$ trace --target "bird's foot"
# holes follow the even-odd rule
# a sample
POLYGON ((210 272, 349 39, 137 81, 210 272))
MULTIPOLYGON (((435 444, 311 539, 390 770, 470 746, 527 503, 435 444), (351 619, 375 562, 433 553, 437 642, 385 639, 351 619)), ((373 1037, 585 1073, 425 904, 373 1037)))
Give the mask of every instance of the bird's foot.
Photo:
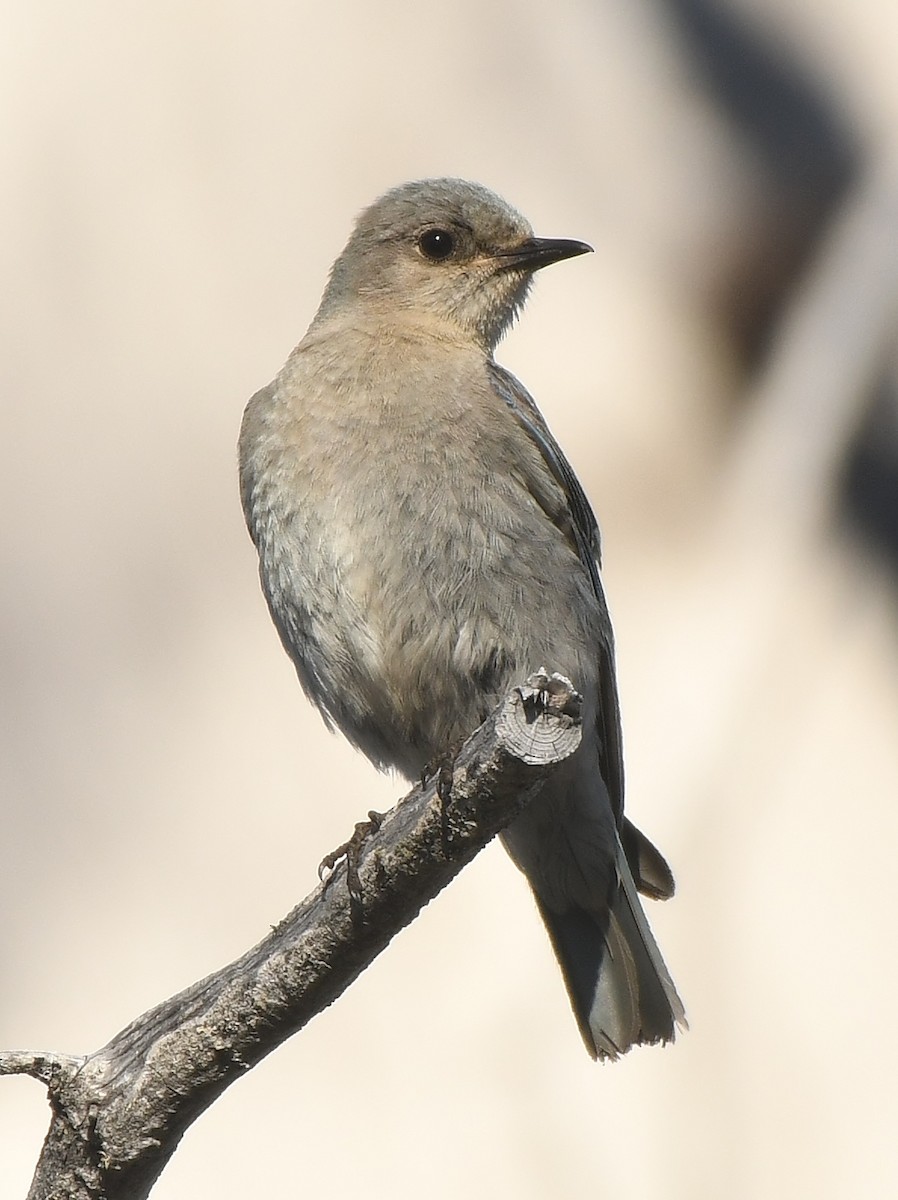
POLYGON ((437 795, 440 801, 440 826, 442 850, 446 858, 451 857, 451 841, 449 823, 449 808, 452 798, 452 789, 455 761, 465 739, 461 738, 449 746, 446 750, 428 763, 422 771, 421 782, 422 787, 426 787, 430 780, 435 778, 437 795))
POLYGON ((530 719, 537 715, 547 712, 566 715, 574 719, 579 719, 582 700, 571 680, 558 673, 548 674, 546 668, 542 668, 530 676, 518 691, 530 719))
POLYGON ((352 919, 354 923, 359 923, 363 920, 362 891, 359 870, 362 849, 368 839, 379 830, 385 815, 370 809, 367 821, 357 822, 352 836, 323 859, 319 865, 318 872, 319 878, 325 886, 329 883, 339 862, 346 860, 346 879, 352 919))

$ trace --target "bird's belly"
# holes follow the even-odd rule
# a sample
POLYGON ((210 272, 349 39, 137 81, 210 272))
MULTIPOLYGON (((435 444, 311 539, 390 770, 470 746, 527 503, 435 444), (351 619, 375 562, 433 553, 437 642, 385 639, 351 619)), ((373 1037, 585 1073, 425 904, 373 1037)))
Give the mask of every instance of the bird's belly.
POLYGON ((588 661, 596 657, 575 614, 583 608, 578 586, 579 564, 568 554, 555 566, 566 574, 552 581, 531 561, 515 538, 478 527, 467 515, 464 534, 436 539, 419 525, 414 546, 395 542, 360 563, 357 559, 341 571, 342 586, 335 599, 342 612, 341 627, 352 631, 347 653, 337 660, 340 677, 330 680, 336 704, 350 691, 357 701, 334 716, 346 735, 375 760, 414 776, 429 761, 472 732, 483 721, 510 685, 545 665, 581 681, 588 661))
POLYGON ((301 456, 287 465, 291 476, 306 472, 307 484, 294 490, 291 509, 277 509, 260 537, 270 604, 307 692, 344 734, 376 763, 413 775, 483 721, 508 686, 543 666, 565 673, 583 690, 596 668, 600 615, 589 577, 562 530, 551 521, 519 472, 494 469, 503 459, 504 425, 494 439, 488 429, 465 433, 447 423, 425 439, 376 438, 375 411, 362 437, 332 439, 331 455, 311 461, 301 456), (367 451, 377 441, 377 457, 367 451))

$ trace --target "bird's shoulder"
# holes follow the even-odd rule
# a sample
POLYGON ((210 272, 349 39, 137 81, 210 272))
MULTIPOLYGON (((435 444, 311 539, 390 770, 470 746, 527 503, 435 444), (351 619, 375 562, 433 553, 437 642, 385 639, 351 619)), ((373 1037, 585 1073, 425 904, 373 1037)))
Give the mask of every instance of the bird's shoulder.
POLYGON ((582 562, 592 574, 601 563, 601 541, 598 523, 588 499, 572 467, 548 426, 539 408, 527 390, 511 372, 491 361, 488 368, 492 388, 536 447, 545 466, 562 492, 565 500, 565 514, 561 519, 565 525, 565 530, 582 562))

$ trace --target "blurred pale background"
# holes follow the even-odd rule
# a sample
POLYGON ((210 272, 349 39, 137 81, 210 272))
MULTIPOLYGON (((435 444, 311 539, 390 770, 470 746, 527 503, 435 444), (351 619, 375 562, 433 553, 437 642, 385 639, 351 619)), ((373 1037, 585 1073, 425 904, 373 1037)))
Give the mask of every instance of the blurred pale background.
MULTIPOLYGON (((523 321, 499 355, 532 389, 591 494, 605 532, 606 578, 618 635, 631 813, 672 859, 680 892, 649 912, 693 1025, 678 1043, 600 1069, 583 1052, 552 956, 524 884, 497 846, 484 853, 331 1009, 227 1093, 190 1131, 153 1193, 160 1200, 257 1195, 411 1197, 890 1197, 897 1194, 894 892, 898 781, 895 348, 898 8, 884 0, 626 0, 287 3, 8 2, 3 6, 0 373, 0 837, 0 1045, 85 1053, 138 1013, 245 950, 314 885, 316 864, 370 807, 385 808, 403 791, 326 732, 304 700, 265 611, 236 495, 234 446, 244 400, 272 376, 305 327, 355 212, 386 187, 416 176, 459 173, 498 189, 545 234, 589 239, 598 253, 544 273, 523 321)), ((29 1079, 0 1080, 0 1196, 23 1196, 49 1117, 42 1088, 29 1079)))

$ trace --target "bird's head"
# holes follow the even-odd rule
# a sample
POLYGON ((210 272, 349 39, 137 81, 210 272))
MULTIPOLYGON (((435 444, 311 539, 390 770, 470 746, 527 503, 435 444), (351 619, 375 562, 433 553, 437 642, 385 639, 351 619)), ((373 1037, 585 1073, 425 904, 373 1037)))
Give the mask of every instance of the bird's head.
POLYGON ((345 249, 335 263, 319 312, 319 320, 357 305, 387 320, 401 319, 401 314, 447 323, 491 351, 522 307, 535 269, 592 250, 579 240, 537 238, 525 218, 495 194, 478 184, 447 178, 407 183, 384 194, 360 215, 345 249))

